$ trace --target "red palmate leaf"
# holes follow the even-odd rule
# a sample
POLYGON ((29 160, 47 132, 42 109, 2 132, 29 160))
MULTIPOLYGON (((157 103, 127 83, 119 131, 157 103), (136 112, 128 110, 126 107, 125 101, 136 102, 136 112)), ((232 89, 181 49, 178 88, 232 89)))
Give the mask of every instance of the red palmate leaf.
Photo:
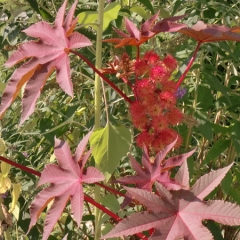
POLYGON ((53 71, 56 70, 56 79, 62 90, 71 96, 73 96, 73 90, 72 83, 70 79, 70 69, 68 53, 70 49, 85 47, 91 45, 90 40, 78 32, 72 32, 77 22, 75 18, 73 21, 73 15, 77 4, 77 0, 75 2, 64 20, 64 16, 67 0, 65 0, 62 6, 59 10, 57 14, 54 26, 51 25, 44 21, 34 24, 25 30, 24 31, 27 35, 39 39, 36 41, 31 41, 24 43, 19 46, 18 50, 13 53, 5 64, 6 66, 10 67, 26 59, 30 58, 30 60, 14 71, 6 88, 3 94, 0 110, 0 116, 1 118, 7 109, 16 98, 18 93, 26 82, 26 85, 24 94, 23 103, 21 122, 22 123, 31 115, 35 108, 35 104, 46 81, 53 71))
MULTIPOLYGON (((201 177, 193 186, 190 190, 183 189, 175 191, 171 193, 159 183, 155 183, 159 196, 142 189, 130 188, 125 187, 129 193, 137 199, 141 203, 147 207, 150 211, 133 214, 122 221, 113 229, 103 237, 103 239, 128 235, 154 228, 154 231, 149 240, 174 240, 180 238, 190 240, 194 240, 213 239, 213 237, 208 229, 202 225, 202 221, 207 219, 216 221, 216 222, 233 226, 240 225, 240 207, 235 204, 218 200, 214 201, 204 201, 204 199, 221 181, 232 165, 212 172, 211 172, 201 177)), ((179 171, 176 177, 183 185, 188 177, 187 164, 184 162, 179 171)))
POLYGON ((142 166, 130 155, 130 161, 132 168, 136 171, 136 175, 132 176, 127 176, 117 179, 117 182, 124 184, 136 184, 136 187, 150 191, 152 190, 152 184, 157 181, 166 187, 167 189, 176 190, 183 188, 184 186, 179 182, 175 179, 171 179, 169 170, 177 166, 179 166, 189 157, 193 154, 195 150, 189 152, 178 156, 172 157, 166 160, 165 159, 168 152, 173 148, 176 143, 177 139, 172 143, 170 144, 156 155, 155 159, 152 162, 148 154, 146 146, 143 151, 142 162, 142 166))
POLYGON ((82 217, 84 196, 82 183, 90 184, 95 182, 104 180, 104 176, 100 171, 93 167, 88 167, 85 171, 84 167, 88 158, 90 155, 90 151, 84 154, 85 149, 89 139, 91 132, 83 138, 83 139, 79 144, 74 156, 71 155, 70 149, 67 143, 58 139, 55 139, 54 153, 58 162, 58 165, 52 164, 48 164, 43 171, 39 181, 38 186, 45 184, 51 184, 40 192, 37 195, 33 201, 30 208, 31 220, 29 230, 30 230, 32 226, 36 224, 38 218, 49 202, 53 200, 53 204, 48 212, 46 217, 43 236, 43 240, 47 239, 70 198, 73 217, 79 227, 82 217))
POLYGON ((154 23, 158 17, 159 13, 159 10, 155 15, 148 19, 142 26, 140 32, 136 27, 133 22, 124 17, 126 29, 129 34, 127 34, 115 28, 113 28, 119 35, 123 37, 124 38, 116 38, 103 40, 103 42, 110 42, 117 43, 117 45, 115 45, 116 48, 128 45, 139 46, 143 43, 145 42, 156 34, 150 30, 154 23))
POLYGON ((123 32, 115 28, 113 28, 119 35, 123 37, 124 38, 115 38, 103 40, 103 42, 109 42, 116 43, 115 47, 117 48, 120 47, 128 45, 139 46, 155 35, 160 32, 174 32, 182 28, 187 26, 184 24, 172 23, 184 17, 185 15, 168 18, 162 20, 158 23, 154 25, 154 24, 158 17, 160 11, 158 11, 158 12, 141 25, 141 27, 139 31, 134 24, 134 23, 129 20, 125 17, 125 23, 126 29, 129 34, 123 32))
POLYGON ((232 29, 225 26, 224 25, 220 26, 212 24, 213 25, 208 25, 201 21, 198 21, 196 24, 191 27, 189 27, 181 28, 181 29, 177 31, 180 32, 189 36, 201 43, 208 42, 212 42, 228 40, 236 41, 240 41, 240 34, 236 33, 237 31, 238 33, 238 27, 236 27, 232 29))

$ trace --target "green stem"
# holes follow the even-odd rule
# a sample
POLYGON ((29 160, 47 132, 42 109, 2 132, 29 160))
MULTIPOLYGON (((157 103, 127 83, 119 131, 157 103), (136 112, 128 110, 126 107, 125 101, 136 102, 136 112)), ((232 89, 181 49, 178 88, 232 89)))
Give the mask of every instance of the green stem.
POLYGON ((201 44, 201 42, 198 42, 197 46, 194 52, 192 57, 189 62, 184 72, 178 81, 176 85, 176 90, 177 90, 179 86, 180 86, 184 79, 191 67, 196 57, 196 56, 201 44))
MULTIPOLYGON (((198 88, 198 87, 200 80, 200 69, 199 67, 196 71, 196 78, 195 91, 193 105, 193 109, 192 116, 193 118, 195 111, 196 113, 197 105, 198 88)), ((193 126, 191 125, 188 130, 188 132, 185 144, 185 149, 186 151, 189 147, 189 144, 192 137, 192 130, 193 126)), ((201 66, 203 59, 203 51, 201 53, 200 59, 199 61, 201 66)), ((189 64, 188 67, 190 64, 189 62, 189 64)), ((190 69, 191 65, 189 68, 190 69)), ((193 57, 192 58, 193 60, 193 57)), ((186 73, 186 70, 185 71, 186 73)))
MULTIPOLYGON (((95 70, 101 69, 102 65, 102 40, 103 24, 104 4, 104 0, 99 0, 98 5, 98 24, 97 28, 96 49, 96 55, 95 70)), ((101 106, 100 101, 101 103, 101 81, 100 76, 96 70, 95 72, 95 98, 94 96, 95 102, 95 129, 99 129, 100 127, 101 106)), ((97 207, 95 207, 95 235, 94 240, 99 240, 101 237, 101 226, 100 222, 102 215, 102 211, 97 207)), ((101 198, 101 194, 100 187, 96 185, 95 184, 94 193, 96 202, 100 202, 101 198)))

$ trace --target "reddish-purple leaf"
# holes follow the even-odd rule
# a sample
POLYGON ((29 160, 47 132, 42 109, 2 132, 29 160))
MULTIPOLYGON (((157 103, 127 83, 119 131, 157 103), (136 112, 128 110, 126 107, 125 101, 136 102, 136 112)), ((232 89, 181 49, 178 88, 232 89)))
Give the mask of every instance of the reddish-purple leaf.
POLYGON ((160 11, 160 10, 155 13, 157 14, 155 14, 145 22, 142 24, 141 28, 140 32, 141 30, 141 34, 145 36, 145 35, 148 36, 150 34, 149 31, 150 30, 157 19, 159 15, 160 11))
MULTIPOLYGON (((30 209, 31 219, 29 230, 30 230, 32 226, 36 224, 37 220, 41 213, 50 201, 53 200, 53 204, 47 214, 43 236, 43 240, 47 239, 66 205, 69 199, 70 199, 74 219, 79 227, 82 217, 84 196, 82 184, 87 183, 92 183, 104 180, 104 177, 102 173, 94 167, 84 168, 86 161, 80 165, 72 155, 69 147, 67 143, 61 140, 55 139, 54 153, 58 162, 58 165, 52 164, 48 164, 43 171, 39 181, 38 186, 45 184, 51 184, 39 193, 38 193, 31 205, 30 209)), ((80 143, 75 154, 80 160, 85 158, 83 148, 85 147, 90 135, 89 133, 80 143)), ((85 154, 89 157, 89 151, 85 154)))
POLYGON ((188 26, 185 24, 175 23, 175 21, 177 21, 181 19, 187 15, 180 15, 182 16, 177 16, 166 18, 160 21, 153 26, 152 31, 157 33, 164 32, 174 32, 178 31, 182 28, 183 28, 188 26))
POLYGON ((70 76, 70 66, 68 54, 71 49, 85 47, 91 45, 91 43, 89 39, 77 32, 73 33, 73 29, 76 24, 76 20, 72 20, 77 2, 76 0, 65 20, 64 21, 64 16, 67 0, 65 0, 62 6, 59 10, 56 19, 54 27, 44 21, 34 24, 25 30, 23 31, 29 36, 40 39, 35 42, 31 41, 20 45, 17 51, 13 53, 5 64, 6 66, 10 67, 26 59, 30 58, 30 60, 19 68, 15 70, 3 94, 0 109, 0 119, 7 109, 15 99, 19 91, 20 91, 24 84, 31 81, 31 83, 27 84, 24 95, 23 108, 21 123, 25 121, 34 110, 36 101, 40 94, 41 90, 47 79, 52 73, 53 69, 57 71, 56 78, 58 83, 64 92, 73 97, 73 88, 70 76), (39 75, 40 75, 44 78, 42 80, 39 75), (39 84, 34 82, 39 81, 39 84))
POLYGON ((137 161, 132 157, 130 155, 130 162, 132 167, 136 172, 136 176, 127 176, 117 179, 117 182, 124 184, 128 183, 131 184, 136 184, 136 187, 144 189, 151 191, 152 189, 152 184, 156 181, 164 185, 167 189, 176 190, 184 187, 178 182, 174 179, 171 180, 169 170, 174 167, 179 166, 189 157, 193 154, 195 150, 188 153, 177 156, 164 160, 167 154, 175 145, 177 140, 176 140, 170 144, 156 155, 155 159, 152 161, 149 156, 146 148, 143 149, 142 163, 143 167, 141 167, 137 161))
POLYGON ((22 111, 22 115, 20 123, 21 124, 33 113, 37 99, 40 97, 41 90, 50 74, 54 71, 54 68, 50 65, 44 64, 46 65, 41 65, 40 70, 34 73, 30 80, 27 83, 25 87, 23 99, 22 100, 23 104, 22 111))
MULTIPOLYGON (((150 212, 145 212, 133 214, 122 221, 101 239, 130 235, 153 228, 155 230, 148 240, 166 240, 185 239, 192 240, 213 239, 212 235, 206 227, 202 225, 202 220, 213 220, 219 223, 233 226, 240 225, 240 207, 235 204, 218 200, 214 201, 204 201, 204 199, 221 181, 229 170, 232 165, 209 173, 200 178, 190 190, 186 190, 182 189, 171 193, 160 184, 156 182, 156 188, 159 196, 142 189, 126 188, 129 193, 133 196, 141 203, 151 210, 150 212)), ((186 164, 179 169, 178 180, 182 179, 182 183, 186 181, 185 175, 187 174, 186 164)))
POLYGON ((237 32, 235 28, 231 29, 225 26, 220 26, 212 24, 213 25, 208 25, 201 21, 198 21, 197 23, 190 28, 191 27, 186 27, 179 30, 179 32, 180 32, 189 36, 201 43, 208 42, 212 42, 228 40, 236 41, 240 41, 240 34, 234 33, 237 32))
POLYGON ((139 46, 151 38, 158 33, 163 32, 175 32, 182 28, 186 27, 188 25, 184 24, 174 23, 176 21, 184 17, 186 15, 172 17, 164 19, 154 25, 154 24, 158 17, 160 11, 159 11, 140 26, 140 32, 137 28, 131 21, 125 18, 125 21, 126 29, 129 34, 123 32, 115 28, 113 28, 119 35, 123 37, 124 38, 116 38, 103 40, 104 42, 108 42, 117 43, 115 46, 116 48, 128 45, 139 46))
POLYGON ((105 42, 110 42, 117 43, 117 45, 115 45, 116 48, 129 45, 138 46, 145 42, 156 34, 156 33, 151 31, 151 27, 158 17, 159 11, 158 12, 144 23, 140 28, 140 32, 135 25, 129 19, 125 18, 125 23, 126 29, 129 34, 123 32, 115 28, 113 28, 119 35, 123 37, 123 38, 106 39, 102 41, 105 42))

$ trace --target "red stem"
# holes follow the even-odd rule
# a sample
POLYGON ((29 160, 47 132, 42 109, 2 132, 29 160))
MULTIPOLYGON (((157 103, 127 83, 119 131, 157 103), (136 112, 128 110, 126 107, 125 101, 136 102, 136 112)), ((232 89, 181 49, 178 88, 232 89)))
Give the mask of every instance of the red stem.
POLYGON ((27 172, 31 174, 35 175, 39 177, 41 176, 41 173, 25 166, 17 163, 11 160, 4 157, 0 156, 0 160, 1 160, 11 165, 27 172))
POLYGON ((122 79, 124 83, 128 84, 131 88, 132 90, 134 87, 131 82, 127 79, 123 77, 120 78, 122 79))
POLYGON ((88 64, 102 79, 108 84, 125 99, 128 103, 132 103, 132 100, 128 97, 114 84, 102 73, 86 58, 81 54, 73 50, 70 50, 70 52, 72 52, 74 54, 78 56, 88 64))
POLYGON ((190 60, 184 72, 178 81, 176 85, 176 90, 177 90, 179 86, 180 86, 184 79, 186 75, 190 69, 196 57, 196 56, 201 44, 202 44, 202 42, 198 42, 198 44, 191 59, 190 60))
POLYGON ((137 59, 136 59, 138 62, 140 55, 140 46, 137 46, 137 57, 136 55, 137 59))
MULTIPOLYGON (((93 200, 93 199, 85 194, 84 195, 84 200, 90 203, 101 210, 105 213, 109 215, 111 217, 118 222, 119 222, 123 219, 121 218, 116 214, 106 208, 102 205, 93 200)), ((141 233, 134 234, 137 236, 141 239, 145 240, 149 240, 148 239, 145 235, 141 233)))
POLYGON ((95 182, 95 184, 101 187, 114 194, 117 195, 124 197, 125 197, 125 194, 122 193, 114 189, 104 185, 98 182, 95 182))

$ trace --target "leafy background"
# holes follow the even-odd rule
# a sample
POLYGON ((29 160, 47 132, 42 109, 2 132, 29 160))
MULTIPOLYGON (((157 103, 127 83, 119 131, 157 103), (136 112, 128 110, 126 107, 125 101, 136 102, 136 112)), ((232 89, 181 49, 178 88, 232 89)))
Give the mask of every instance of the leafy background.
MULTIPOLYGON (((184 85, 187 89, 187 94, 178 103, 185 115, 185 123, 177 127, 183 138, 183 145, 178 151, 183 152, 197 146, 197 152, 188 162, 190 169, 191 185, 203 174, 227 165, 235 161, 234 165, 224 179, 221 184, 208 198, 228 200, 240 204, 240 189, 239 185, 240 177, 239 157, 240 151, 240 125, 239 112, 240 108, 239 87, 240 75, 239 77, 240 42, 224 42, 205 44, 201 47, 196 60, 185 80, 184 85)), ((22 126, 18 126, 20 117, 22 93, 21 93, 0 122, 1 136, 4 140, 7 147, 6 156, 15 161, 31 168, 41 171, 47 163, 55 161, 53 150, 54 136, 66 140, 74 151, 81 138, 94 126, 94 72, 77 57, 71 56, 72 79, 74 86, 74 98, 72 99, 61 91, 55 81, 55 74, 49 79, 37 104, 34 114, 22 126)), ((206 23, 223 24, 229 27, 240 26, 239 14, 240 8, 238 1, 223 0, 215 1, 188 1, 184 0, 168 1, 123 1, 106 2, 104 31, 103 38, 115 37, 111 27, 123 28, 123 16, 129 17, 135 24, 140 24, 160 8, 160 16, 164 18, 175 15, 187 14, 183 21, 189 25, 195 24, 198 20, 202 20, 206 23)), ((2 92, 13 70, 2 67, 12 50, 16 49, 19 43, 26 40, 26 35, 20 31, 42 19, 53 23, 57 9, 61 6, 62 1, 28 0, 18 0, 8 1, 0 0, 0 92, 2 92)), ((28 235, 24 236, 30 221, 30 217, 28 208, 36 193, 37 178, 12 167, 9 174, 12 183, 21 183, 22 189, 19 200, 18 209, 15 214, 12 226, 7 226, 10 239, 40 239, 43 229, 44 213, 41 219, 28 235)), ((131 144, 130 150, 132 155, 140 161, 141 151, 135 147, 133 138, 138 132, 132 128, 127 105, 111 88, 105 85, 108 111, 111 124, 106 122, 106 110, 102 100, 101 131, 111 139, 115 137, 116 132, 130 130, 126 135, 131 144)), ((179 62, 179 67, 175 74, 176 80, 185 68, 196 45, 195 41, 181 34, 164 34, 159 35, 142 46, 142 52, 153 49, 163 56, 167 53, 173 54, 179 62)), ((72 219, 68 207, 54 229, 50 239, 61 239, 68 232, 68 239, 93 239, 93 209, 86 204, 85 214, 80 230, 72 219)), ((93 62, 95 61, 95 47, 96 36, 93 24, 96 20, 97 1, 79 1, 76 13, 80 15, 77 31, 83 33, 93 41, 93 47, 83 49, 82 53, 93 62)), ((237 239, 238 228, 231 228, 208 221, 206 225, 217 239, 237 239)), ((103 62, 109 62, 115 55, 120 56, 126 50, 133 58, 136 50, 131 47, 116 49, 109 44, 103 42, 103 62)), ((128 158, 122 157, 113 177, 128 175, 131 171, 128 158)), ((122 199, 118 199, 111 195, 105 195, 101 201, 116 213, 119 209, 122 199)), ((127 87, 115 77, 111 77, 112 81, 127 93, 127 87)), ((103 231, 107 232, 112 226, 107 217, 103 215, 101 222, 107 222, 103 231)), ((8 207, 12 200, 10 192, 3 203, 8 207)), ((129 214, 133 209, 129 207, 120 213, 125 216, 129 214)), ((110 147, 106 142, 106 146, 113 152, 114 144, 110 147)), ((85 192, 91 194, 91 190, 86 187, 85 192)), ((74 2, 69 0, 68 7, 74 2)))

